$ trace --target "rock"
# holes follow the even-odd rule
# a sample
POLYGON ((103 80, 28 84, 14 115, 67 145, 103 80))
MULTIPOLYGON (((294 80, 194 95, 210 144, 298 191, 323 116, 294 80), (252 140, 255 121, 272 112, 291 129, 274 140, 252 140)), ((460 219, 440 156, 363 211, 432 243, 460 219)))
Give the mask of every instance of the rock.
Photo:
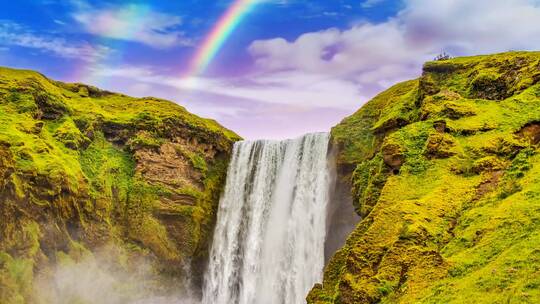
POLYGON ((377 133, 380 134, 393 130, 397 129, 406 125, 410 123, 411 122, 401 117, 392 117, 384 121, 373 130, 377 133))
POLYGON ((474 173, 481 173, 485 171, 501 171, 507 168, 508 167, 508 163, 507 161, 496 156, 487 156, 482 158, 475 161, 472 168, 474 173))
POLYGON ((532 122, 527 124, 519 130, 516 134, 518 137, 523 139, 533 145, 537 145, 540 141, 540 122, 532 122))
POLYGON ((446 126, 446 121, 442 120, 438 120, 433 122, 433 126, 436 131, 440 133, 442 133, 446 132, 447 124, 446 126))
POLYGON ((387 143, 384 143, 381 149, 382 151, 383 159, 386 165, 390 166, 394 170, 399 170, 403 164, 405 160, 404 150, 403 147, 396 143, 391 142, 387 143))
POLYGON ((436 133, 432 133, 428 138, 426 143, 424 155, 429 158, 447 158, 456 154, 457 153, 455 150, 456 143, 452 136, 448 134, 436 133))
POLYGON ((35 123, 31 131, 34 134, 39 134, 41 131, 44 125, 45 124, 41 121, 39 121, 35 123))
POLYGON ((9 143, 0 141, 0 194, 4 193, 5 188, 10 179, 11 174, 14 172, 15 167, 13 163, 14 162, 12 153, 9 149, 11 145, 9 143))
POLYGON ((471 92, 470 96, 473 98, 477 98, 491 100, 502 100, 512 95, 508 92, 509 88, 504 78, 489 74, 478 75, 472 82, 471 85, 471 92))
POLYGON ((486 178, 482 180, 482 182, 477 186, 475 195, 473 199, 474 200, 478 200, 485 196, 487 194, 492 192, 497 189, 497 187, 501 178, 503 174, 503 171, 492 171, 487 174, 486 173, 486 178))
POLYGON ((53 95, 47 93, 45 90, 37 89, 38 90, 33 92, 33 96, 36 103, 41 112, 41 118, 49 120, 54 120, 59 118, 70 111, 68 107, 57 97, 53 95))
POLYGON ((143 148, 135 151, 134 156, 137 163, 136 170, 146 179, 153 183, 159 182, 175 188, 190 187, 196 189, 202 190, 202 173, 194 169, 190 160, 177 151, 182 148, 176 143, 164 143, 157 151, 151 148, 143 148))

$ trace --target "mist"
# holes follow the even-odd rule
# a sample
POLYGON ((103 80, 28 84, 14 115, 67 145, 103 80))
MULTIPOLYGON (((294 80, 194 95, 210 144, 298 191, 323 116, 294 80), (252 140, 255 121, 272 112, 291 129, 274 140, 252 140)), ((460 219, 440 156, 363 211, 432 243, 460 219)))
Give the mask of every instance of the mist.
MULTIPOLYGON (((34 283, 34 298, 36 303, 43 304, 88 304, 92 303, 107 304, 195 304, 199 303, 190 287, 190 282, 186 280, 177 280, 159 275, 148 258, 138 258, 127 260, 122 256, 118 254, 118 248, 108 248, 97 253, 85 253, 83 257, 76 261, 67 255, 59 255, 56 265, 37 274, 34 283)), ((186 273, 189 278, 189 270, 186 266, 186 273)))

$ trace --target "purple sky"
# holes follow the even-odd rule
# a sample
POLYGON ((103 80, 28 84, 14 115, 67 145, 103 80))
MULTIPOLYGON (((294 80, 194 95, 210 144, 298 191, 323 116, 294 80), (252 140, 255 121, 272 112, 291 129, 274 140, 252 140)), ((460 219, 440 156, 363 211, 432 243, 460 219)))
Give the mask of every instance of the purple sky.
POLYGON ((44 0, 40 2, 28 0, 6 5, 0 15, 0 65, 38 70, 55 79, 92 84, 102 88, 137 96, 155 96, 175 101, 197 114, 215 119, 246 138, 285 138, 298 136, 306 132, 325 131, 356 110, 372 96, 396 82, 419 76, 423 62, 432 59, 443 50, 455 56, 491 53, 512 50, 540 50, 540 0, 403 0, 335 0, 331 1, 261 0, 229 38, 206 72, 195 81, 184 81, 180 77, 204 37, 231 2, 227 0, 210 1, 192 0, 166 2, 162 1, 116 1, 112 2, 75 0, 69 1, 44 0))

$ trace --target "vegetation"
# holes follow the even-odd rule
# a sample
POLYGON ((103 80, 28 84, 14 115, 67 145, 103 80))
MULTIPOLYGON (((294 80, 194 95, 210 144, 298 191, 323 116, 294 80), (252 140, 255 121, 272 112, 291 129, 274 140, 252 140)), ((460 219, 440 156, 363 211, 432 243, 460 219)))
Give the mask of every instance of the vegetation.
POLYGON ((124 249, 118 258, 121 266, 123 260, 140 256, 150 260, 157 271, 176 277, 182 274, 182 266, 186 263, 199 263, 205 255, 232 144, 240 138, 214 121, 197 117, 175 103, 154 98, 134 98, 101 90, 81 84, 69 84, 53 81, 35 72, 0 68, 0 218, 0 303, 26 303, 32 300, 32 283, 36 272, 47 273, 47 269, 65 257, 77 260, 82 252, 91 253, 105 246, 117 246, 124 249))
MULTIPOLYGON (((308 303, 537 303, 540 298, 540 118, 540 52, 511 52, 496 55, 441 59, 426 63, 421 78, 398 84, 377 96, 332 130, 332 143, 339 148, 338 165, 343 178, 350 178, 355 208, 362 220, 326 267, 323 284, 316 284, 308 296, 308 303)), ((211 120, 196 117, 174 103, 154 98, 133 98, 81 84, 66 84, 50 80, 36 72, 0 68, 0 218, 0 303, 25 303, 33 301, 33 283, 38 273, 47 276, 52 265, 73 262, 104 247, 118 247, 118 267, 129 267, 128 260, 141 258, 150 259, 156 272, 174 278, 181 276, 183 263, 190 263, 198 270, 205 259, 232 144, 240 137, 211 120)))
POLYGON ((446 59, 426 63, 419 79, 398 84, 374 98, 332 130, 333 141, 341 150, 338 160, 341 171, 350 175, 356 210, 363 217, 343 248, 336 253, 325 270, 324 282, 315 286, 307 298, 309 303, 536 303, 540 300, 540 156, 538 152, 540 137, 540 52, 511 52, 493 55, 446 59))

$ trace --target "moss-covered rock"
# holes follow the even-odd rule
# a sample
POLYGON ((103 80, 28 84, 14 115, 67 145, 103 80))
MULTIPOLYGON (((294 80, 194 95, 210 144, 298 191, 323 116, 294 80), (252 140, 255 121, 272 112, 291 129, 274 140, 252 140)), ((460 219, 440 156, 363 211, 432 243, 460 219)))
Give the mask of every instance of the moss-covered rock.
POLYGON ((540 301, 540 258, 540 158, 538 153, 540 110, 540 52, 512 52, 495 55, 458 58, 425 63, 421 79, 398 84, 374 98, 332 130, 333 143, 340 148, 339 164, 350 169, 340 171, 345 175, 350 174, 354 204, 363 218, 344 245, 326 266, 323 283, 315 286, 307 298, 309 303, 532 303, 540 301))
POLYGON ((134 98, 101 90, 81 84, 67 84, 50 80, 37 72, 0 68, 0 219, 0 303, 27 303, 31 301, 34 273, 44 271, 58 262, 59 257, 70 256, 76 259, 81 250, 91 252, 107 246, 121 247, 124 255, 149 259, 156 270, 171 277, 181 277, 185 263, 192 263, 195 276, 200 275, 201 264, 206 256, 218 201, 232 145, 240 137, 213 121, 197 117, 174 103, 154 98, 134 98))
POLYGON ((382 156, 385 164, 392 168, 394 170, 399 171, 399 169, 403 164, 405 160, 405 155, 406 149, 400 142, 396 140, 392 137, 387 137, 383 144, 381 148, 382 156))
POLYGON ((447 158, 454 155, 458 153, 456 146, 457 144, 455 139, 451 135, 443 133, 438 132, 430 134, 426 142, 424 154, 426 156, 429 158, 447 158))

